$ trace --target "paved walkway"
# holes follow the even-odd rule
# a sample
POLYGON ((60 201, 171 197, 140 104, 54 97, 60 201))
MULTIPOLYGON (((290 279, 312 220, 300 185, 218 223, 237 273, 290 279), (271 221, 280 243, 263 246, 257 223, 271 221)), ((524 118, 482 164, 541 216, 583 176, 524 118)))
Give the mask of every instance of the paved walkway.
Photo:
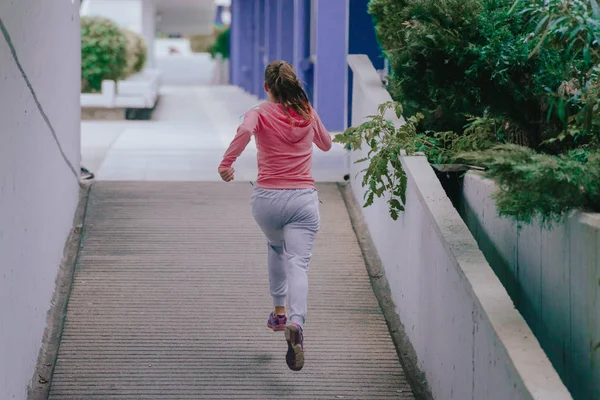
POLYGON ((371 289, 361 254, 339 191, 334 184, 320 184, 322 228, 317 240, 310 275, 310 300, 306 334, 306 365, 301 373, 290 372, 285 363, 286 344, 282 333, 273 333, 265 326, 271 303, 268 291, 265 242, 251 216, 249 201, 252 188, 249 184, 154 182, 97 182, 92 190, 84 235, 84 244, 77 268, 64 331, 51 389, 50 400, 116 399, 411 399, 412 395, 401 368, 383 317, 371 289))
MULTIPOLYGON (((82 126, 82 150, 83 164, 101 180, 131 180, 162 181, 166 180, 189 181, 216 181, 220 179, 215 169, 235 134, 243 114, 258 104, 257 99, 238 88, 228 86, 206 87, 168 87, 163 87, 160 101, 151 121, 83 121, 82 126)), ((341 181, 347 170, 346 150, 336 143, 329 153, 315 152, 313 163, 313 172, 317 180, 323 182, 341 181)), ((236 164, 238 173, 236 179, 247 181, 256 180, 256 147, 253 139, 236 164)))

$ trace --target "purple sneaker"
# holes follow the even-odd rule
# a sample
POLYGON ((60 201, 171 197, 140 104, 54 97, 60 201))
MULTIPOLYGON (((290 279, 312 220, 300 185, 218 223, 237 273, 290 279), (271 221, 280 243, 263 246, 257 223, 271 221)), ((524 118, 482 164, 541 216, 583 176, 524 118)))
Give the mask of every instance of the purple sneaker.
POLYGON ((272 311, 271 313, 268 320, 267 326, 274 331, 284 331, 287 323, 287 319, 286 315, 277 315, 276 317, 272 311))
POLYGON ((295 323, 287 324, 285 331, 285 336, 288 343, 288 350, 286 356, 286 362, 289 368, 294 371, 299 371, 303 368, 304 362, 303 335, 303 330, 301 326, 295 323))

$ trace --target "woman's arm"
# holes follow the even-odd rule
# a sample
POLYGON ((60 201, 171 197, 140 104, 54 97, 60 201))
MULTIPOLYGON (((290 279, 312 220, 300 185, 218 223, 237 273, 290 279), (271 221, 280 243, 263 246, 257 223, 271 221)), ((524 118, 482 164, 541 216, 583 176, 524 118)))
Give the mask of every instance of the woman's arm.
POLYGON ((330 134, 324 126, 321 121, 317 113, 314 112, 315 123, 314 142, 318 148, 325 152, 329 151, 332 146, 332 139, 330 134))
POLYGON ((259 114, 257 110, 250 110, 245 116, 244 120, 237 130, 236 136, 235 136, 224 155, 221 163, 219 166, 219 170, 226 168, 230 168, 232 165, 245 149, 249 142, 252 136, 257 130, 259 122, 259 114))

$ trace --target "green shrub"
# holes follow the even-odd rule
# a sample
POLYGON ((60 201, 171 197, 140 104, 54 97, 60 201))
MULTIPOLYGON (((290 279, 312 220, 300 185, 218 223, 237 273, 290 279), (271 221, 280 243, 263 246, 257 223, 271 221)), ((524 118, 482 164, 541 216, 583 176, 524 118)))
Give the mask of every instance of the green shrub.
POLYGON ((392 218, 396 220, 400 212, 404 210, 406 183, 406 175, 399 160, 402 151, 409 155, 422 151, 432 163, 447 163, 455 160, 455 152, 485 150, 497 144, 502 131, 495 126, 495 122, 489 119, 472 119, 466 135, 459 135, 452 131, 442 132, 418 132, 418 126, 424 117, 420 112, 406 119, 406 123, 397 128, 385 118, 387 111, 394 111, 399 119, 403 111, 402 106, 396 102, 388 102, 379 106, 378 114, 370 116, 368 121, 356 127, 351 127, 334 138, 334 142, 343 144, 348 150, 360 150, 365 143, 370 147, 366 157, 357 161, 357 163, 367 163, 364 173, 362 184, 366 189, 364 207, 370 206, 376 197, 388 196, 389 211, 392 218))
MULTIPOLYGON (((402 102, 409 115, 421 111, 425 116, 421 130, 449 130, 461 132, 468 115, 481 115, 485 112, 505 120, 525 135, 525 143, 530 146, 552 152, 561 151, 555 147, 543 147, 563 135, 571 115, 586 120, 580 113, 582 99, 588 104, 588 97, 576 92, 577 88, 595 87, 591 82, 597 81, 593 69, 598 63, 599 16, 595 14, 597 1, 547 0, 371 0, 370 10, 376 22, 378 36, 392 67, 390 91, 394 99, 402 102)), ((574 132, 568 136, 589 139, 591 125, 589 117, 585 132, 574 132)), ((577 144, 564 142, 562 148, 577 144)))
POLYGON ((126 76, 128 76, 141 72, 146 64, 147 56, 147 47, 144 39, 138 34, 126 29, 122 29, 128 43, 127 50, 127 67, 126 76))
POLYGON ((485 165, 488 169, 484 174, 496 182, 497 189, 493 196, 501 215, 513 217, 528 224, 537 218, 548 227, 553 222, 559 222, 564 214, 574 209, 596 212, 600 212, 600 151, 573 150, 558 156, 537 153, 523 146, 503 145, 478 153, 459 154, 458 157, 476 165, 485 165))
POLYGON ((134 72, 138 73, 142 71, 146 65, 147 61, 147 47, 145 41, 141 40, 138 44, 137 50, 136 53, 136 60, 137 60, 133 68, 134 72))
MULTIPOLYGON (((401 102, 409 115, 420 112, 425 115, 421 130, 449 130, 460 132, 467 121, 467 115, 482 115, 488 107, 493 114, 504 115, 528 127, 530 121, 540 121, 539 95, 543 92, 543 88, 535 88, 527 78, 535 68, 535 63, 528 60, 528 54, 534 46, 521 40, 527 33, 524 28, 524 17, 509 13, 511 2, 507 0, 450 0, 446 1, 424 0, 371 0, 370 9, 375 19, 378 37, 390 61, 391 68, 390 91, 394 99, 401 102)), ((536 127, 527 131, 537 137, 536 127)))
POLYGON ((89 92, 100 91, 102 80, 116 80, 123 79, 127 74, 127 40, 124 34, 115 23, 107 19, 98 17, 91 18, 85 17, 81 17, 81 43, 82 65, 82 92, 89 92))
POLYGON ((358 150, 366 143, 369 147, 368 156, 356 162, 366 164, 362 184, 366 189, 364 207, 371 206, 375 197, 387 197, 391 217, 395 220, 404 208, 406 185, 406 175, 398 159, 403 150, 409 155, 422 151, 431 162, 441 164, 457 161, 487 168, 484 175, 497 183, 497 189, 493 196, 500 215, 511 217, 520 222, 529 223, 536 219, 548 227, 559 220, 570 210, 577 209, 600 212, 600 150, 575 149, 558 156, 540 153, 524 146, 505 144, 499 145, 506 134, 504 126, 498 121, 488 118, 475 118, 470 121, 469 126, 461 136, 451 131, 419 133, 418 125, 424 116, 420 114, 407 118, 405 124, 397 128, 384 118, 386 111, 394 110, 399 118, 403 109, 398 103, 391 102, 380 105, 378 115, 370 116, 369 120, 357 127, 352 127, 334 138, 335 142, 340 143, 350 150, 358 150))
POLYGON ((547 112, 546 119, 554 122, 557 130, 548 134, 546 143, 550 151, 559 151, 574 147, 590 145, 598 148, 600 133, 600 120, 599 116, 600 94, 599 66, 600 62, 600 7, 597 0, 580 1, 566 0, 520 0, 527 4, 522 13, 528 16, 536 48, 529 55, 533 58, 542 58, 549 53, 558 54, 553 64, 544 65, 543 71, 549 70, 556 71, 560 81, 555 90, 547 86, 543 99, 543 108, 547 112))
POLYGON ((416 151, 424 152, 432 163, 467 162, 487 167, 487 175, 498 183, 498 190, 495 196, 500 213, 528 223, 536 217, 547 223, 560 219, 572 207, 600 211, 599 162, 600 126, 600 7, 596 0, 371 0, 369 7, 375 21, 378 38, 391 64, 390 94, 401 103, 409 116, 407 129, 394 129, 383 118, 383 114, 371 116, 368 122, 348 130, 335 140, 354 149, 365 140, 371 147, 369 158, 360 161, 369 162, 363 184, 367 187, 367 197, 390 195, 390 211, 394 217, 401 209, 404 188, 401 181, 390 181, 385 169, 390 165, 402 176, 401 165, 394 160, 402 146, 409 154, 416 151), (513 147, 509 143, 528 147, 513 147))
POLYGON ((212 57, 215 58, 217 54, 221 54, 224 60, 229 58, 230 42, 230 28, 228 27, 218 35, 217 39, 214 44, 210 47, 209 51, 212 57))

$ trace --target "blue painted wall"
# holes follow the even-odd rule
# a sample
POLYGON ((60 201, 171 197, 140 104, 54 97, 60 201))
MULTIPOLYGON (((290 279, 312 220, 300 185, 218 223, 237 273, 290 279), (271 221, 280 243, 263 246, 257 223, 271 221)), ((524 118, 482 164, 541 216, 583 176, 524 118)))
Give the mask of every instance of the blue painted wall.
MULTIPOLYGON (((355 8, 361 11, 363 18, 354 23, 360 31, 364 30, 364 17, 366 13, 367 0, 316 0, 314 13, 315 47, 312 55, 310 46, 311 32, 311 0, 233 0, 232 4, 231 71, 232 83, 257 96, 264 98, 265 94, 263 89, 264 69, 271 60, 283 59, 293 64, 312 102, 326 127, 331 131, 345 130, 348 105, 347 59, 349 40, 348 29, 349 11, 355 8)), ((367 30, 367 39, 364 38, 365 32, 352 33, 353 49, 365 49, 375 36, 367 30)), ((366 28, 372 30, 372 25, 366 28)))
POLYGON ((299 79, 303 84, 310 101, 313 102, 313 66, 310 62, 310 0, 294 0, 294 62, 293 64, 299 79))
POLYGON ((330 131, 342 131, 346 128, 347 108, 347 64, 348 38, 347 34, 348 22, 348 0, 316 0, 316 9, 314 13, 316 26, 315 41, 315 55, 314 90, 313 95, 314 105, 325 127, 330 131))
POLYGON ((254 3, 254 17, 253 19, 255 28, 254 30, 252 50, 254 54, 253 71, 252 69, 253 88, 252 93, 260 98, 265 98, 265 93, 263 88, 264 54, 266 50, 265 42, 269 35, 266 33, 267 27, 264 20, 265 11, 267 7, 266 2, 270 0, 256 0, 252 1, 244 0, 250 3, 254 3))
POLYGON ((284 60, 291 64, 294 64, 294 42, 295 22, 296 24, 294 13, 294 0, 280 0, 278 4, 278 21, 280 34, 278 38, 278 52, 280 59, 284 60))

